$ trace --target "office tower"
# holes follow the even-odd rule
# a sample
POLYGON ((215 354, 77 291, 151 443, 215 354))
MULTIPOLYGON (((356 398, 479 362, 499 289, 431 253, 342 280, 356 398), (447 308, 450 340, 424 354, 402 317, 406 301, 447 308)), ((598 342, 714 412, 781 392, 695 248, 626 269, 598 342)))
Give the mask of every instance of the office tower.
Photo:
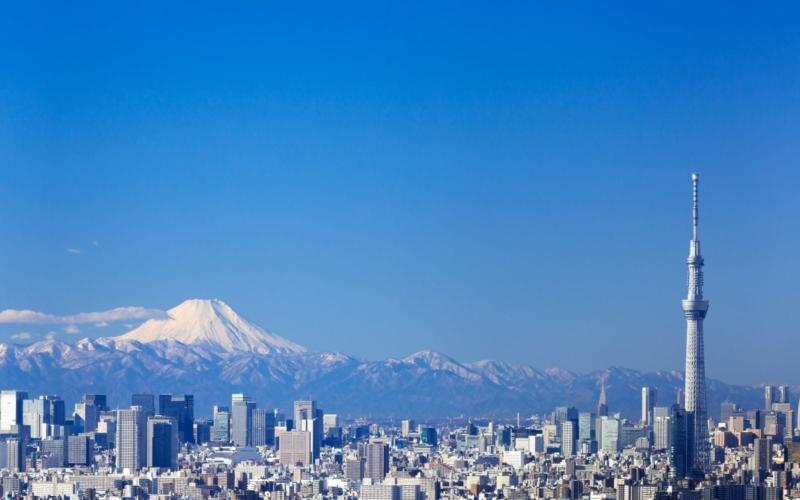
POLYGON ((694 413, 676 406, 672 411, 670 415, 669 446, 669 454, 670 476, 674 479, 678 479, 690 477, 696 467, 694 460, 697 455, 694 449, 696 445, 695 435, 696 427, 694 420, 694 413))
POLYGON ((620 448, 620 441, 621 423, 619 419, 605 416, 600 418, 602 438, 602 450, 606 453, 616 453, 620 448))
POLYGON ((176 395, 170 394, 163 394, 159 396, 159 414, 165 416, 173 418, 177 423, 180 442, 193 442, 193 424, 194 420, 193 401, 193 395, 189 394, 176 395))
POLYGON ((274 444, 275 428, 275 415, 273 411, 262 408, 255 408, 252 412, 251 428, 252 446, 265 446, 274 444))
POLYGON ((706 386, 704 360, 703 324, 709 304, 703 297, 703 271, 704 261, 701 254, 698 230, 699 215, 698 192, 699 174, 693 173, 692 177, 692 238, 687 262, 688 268, 688 294, 682 304, 687 326, 685 382, 685 409, 693 414, 695 429, 694 466, 703 471, 707 470, 709 465, 706 396, 706 386))
POLYGON ((575 423, 577 426, 578 416, 578 412, 576 408, 572 407, 566 407, 562 406, 556 408, 554 414, 554 422, 556 426, 557 435, 561 438, 562 425, 561 424, 566 421, 570 421, 575 423))
POLYGON ((723 402, 720 406, 720 423, 727 423, 729 418, 733 415, 738 413, 741 411, 735 403, 727 402, 723 402))
POLYGON ((68 464, 68 441, 64 438, 46 438, 41 441, 41 450, 42 454, 48 457, 47 461, 48 467, 66 467, 68 464))
POLYGON ((230 441, 230 412, 228 407, 215 405, 213 408, 213 414, 212 418, 213 422, 212 435, 212 441, 225 443, 230 441))
POLYGON ((321 409, 317 408, 316 401, 310 400, 300 400, 294 402, 294 427, 302 431, 307 431, 311 433, 312 458, 315 459, 319 458, 322 436, 322 421, 323 413, 321 409))
POLYGON ((207 443, 211 441, 211 437, 212 421, 206 419, 202 420, 196 420, 193 425, 194 443, 199 444, 203 444, 207 443))
POLYGON ((641 421, 643 425, 653 425, 653 417, 652 413, 657 401, 657 390, 653 387, 646 386, 642 387, 641 400, 641 421))
MULTIPOLYGON (((26 447, 23 438, 7 438, 5 441, 5 448, 6 453, 5 458, 6 467, 9 472, 15 473, 25 471, 26 457, 26 447)), ((16 391, 7 391, 10 392, 18 392, 16 391)))
POLYGON ((790 403, 790 397, 789 386, 782 385, 778 387, 777 403, 790 403))
POLYGON ((667 407, 655 407, 653 410, 653 424, 654 446, 655 450, 664 450, 668 449, 670 442, 670 427, 671 423, 670 416, 671 408, 667 407))
POLYGON ((281 464, 288 466, 294 466, 299 465, 303 466, 311 464, 313 460, 311 449, 312 441, 310 432, 295 429, 290 431, 281 430, 276 433, 276 438, 281 464))
POLYGON ((23 425, 29 426, 30 437, 36 439, 43 439, 55 435, 64 435, 63 428, 65 421, 64 402, 56 396, 40 396, 36 399, 27 399, 23 400, 23 425))
POLYGON ((146 462, 148 467, 157 467, 173 469, 177 467, 177 457, 179 449, 179 426, 173 417, 157 415, 147 418, 147 422, 146 447, 147 447, 146 462))
POLYGON ((578 432, 578 426, 574 420, 566 420, 561 423, 561 436, 562 456, 571 456, 575 455, 576 445, 576 440, 578 432))
POLYGON ((131 406, 140 406, 148 417, 155 415, 155 398, 153 394, 143 393, 132 394, 131 401, 131 406))
POLYGON ((123 409, 117 410, 116 434, 116 465, 118 469, 138 470, 145 466, 147 458, 147 417, 143 409, 138 406, 134 406, 129 409, 123 409))
POLYGON ((389 469, 389 448, 387 444, 382 442, 371 442, 364 445, 364 452, 365 464, 364 477, 371 479, 373 483, 379 483, 384 479, 389 469))
POLYGON ((323 415, 323 431, 326 435, 329 429, 340 427, 339 426, 339 418, 337 414, 327 414, 327 413, 323 415))
POLYGON ((419 428, 420 436, 420 442, 427 445, 432 446, 438 446, 438 437, 436 427, 422 426, 419 428))
POLYGON ((760 482, 764 475, 764 473, 771 469, 771 448, 772 440, 769 438, 756 438, 753 443, 752 467, 753 475, 758 477, 757 482, 760 482))
POLYGON ((99 418, 100 411, 98 407, 91 403, 83 402, 75 403, 75 407, 73 415, 73 426, 75 432, 91 432, 96 431, 97 425, 99 418))
POLYGON ((407 437, 407 436, 415 431, 415 424, 413 420, 409 419, 405 419, 401 421, 401 433, 403 437, 407 437))
POLYGON ((676 391, 676 403, 679 407, 684 408, 685 401, 684 396, 684 392, 682 388, 677 388, 676 391))
POLYGON ((90 405, 97 407, 99 412, 110 410, 107 405, 107 399, 106 395, 102 394, 84 394, 81 401, 90 405))
POLYGON ((230 439, 233 444, 237 446, 253 446, 251 433, 252 419, 252 413, 256 406, 256 404, 243 394, 240 393, 232 395, 230 432, 230 439))
POLYGON ((4 390, 0 392, 0 433, 11 433, 16 429, 23 426, 23 401, 28 398, 28 392, 12 390, 4 390))
POLYGON ((595 415, 589 412, 580 412, 578 416, 578 437, 580 441, 591 441, 595 440, 595 430, 594 425, 595 415))
POLYGON ((86 435, 76 435, 67 437, 68 447, 68 462, 70 466, 88 466, 92 464, 93 460, 93 454, 94 442, 90 436, 86 435))
POLYGON ((605 380, 603 380, 601 387, 600 397, 599 397, 597 409, 597 414, 598 418, 605 417, 603 416, 608 416, 608 409, 606 393, 605 384, 605 380))
POLYGON ((776 393, 775 386, 769 385, 764 385, 764 408, 762 409, 769 411, 772 407, 772 403, 775 402, 776 393))
POLYGON ((349 482, 361 482, 364 476, 364 460, 360 457, 355 458, 345 458, 343 466, 343 472, 345 479, 349 482))

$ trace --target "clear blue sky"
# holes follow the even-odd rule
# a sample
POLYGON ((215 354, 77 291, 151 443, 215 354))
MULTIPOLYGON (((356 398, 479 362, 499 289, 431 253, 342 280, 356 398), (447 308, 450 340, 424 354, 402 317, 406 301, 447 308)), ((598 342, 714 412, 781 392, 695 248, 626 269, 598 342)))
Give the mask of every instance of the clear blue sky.
MULTIPOLYGON (((681 310, 689 236, 689 172, 702 172, 702 236, 710 312, 706 323, 708 375, 734 382, 798 382, 799 266, 800 8, 797 3, 673 2, 656 7, 640 3, 474 2, 257 3, 225 6, 195 2, 26 3, 3 6, 0 31, 0 307, 68 314, 132 305, 166 309, 190 297, 218 297, 255 322, 306 346, 376 359, 432 347, 466 362, 484 358, 585 370, 610 366, 683 369, 684 329, 681 310)), ((64 339, 121 333, 123 325, 82 326, 78 335, 55 330, 64 339)), ((1 325, 0 340, 27 329, 28 325, 1 325)))

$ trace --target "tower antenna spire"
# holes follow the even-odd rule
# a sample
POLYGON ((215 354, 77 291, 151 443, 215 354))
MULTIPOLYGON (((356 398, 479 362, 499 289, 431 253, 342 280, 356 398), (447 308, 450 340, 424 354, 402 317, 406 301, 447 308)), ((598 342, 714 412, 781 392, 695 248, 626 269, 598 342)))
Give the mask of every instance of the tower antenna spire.
POLYGON ((698 237, 699 210, 698 195, 699 173, 692 173, 691 177, 692 181, 692 239, 697 241, 698 237))

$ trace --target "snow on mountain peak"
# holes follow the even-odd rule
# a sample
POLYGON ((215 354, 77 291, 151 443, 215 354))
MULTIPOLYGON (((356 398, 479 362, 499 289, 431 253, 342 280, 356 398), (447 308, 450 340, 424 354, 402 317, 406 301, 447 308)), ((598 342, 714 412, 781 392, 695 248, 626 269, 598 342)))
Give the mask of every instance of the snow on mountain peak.
POLYGON ((118 342, 137 341, 143 343, 174 340, 186 344, 229 353, 240 352, 254 352, 262 354, 273 353, 297 353, 306 352, 305 348, 243 319, 228 305, 217 299, 190 299, 167 311, 169 319, 151 319, 131 331, 115 338, 118 342))

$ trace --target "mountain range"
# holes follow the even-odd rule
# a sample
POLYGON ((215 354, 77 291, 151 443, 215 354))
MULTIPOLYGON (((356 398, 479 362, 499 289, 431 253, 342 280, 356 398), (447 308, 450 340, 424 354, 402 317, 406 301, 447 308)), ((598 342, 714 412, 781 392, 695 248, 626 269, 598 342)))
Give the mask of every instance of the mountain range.
MULTIPOLYGON (((0 343, 0 378, 3 387, 26 390, 33 394, 56 394, 75 402, 83 393, 106 393, 112 405, 129 405, 130 393, 194 393, 197 416, 209 413, 212 404, 229 402, 231 393, 244 392, 258 401, 260 406, 288 408, 294 398, 315 398, 325 410, 348 416, 438 418, 462 416, 507 417, 549 412, 557 405, 572 405, 585 410, 595 409, 601 385, 605 384, 610 410, 638 419, 641 386, 648 385, 657 388, 661 404, 673 403, 677 389, 683 386, 683 373, 675 371, 644 372, 617 367, 581 374, 558 368, 543 369, 488 360, 463 364, 444 354, 432 351, 421 351, 400 359, 365 361, 340 353, 314 352, 243 319, 223 301, 190 299, 167 311, 167 319, 152 319, 121 336, 80 340, 72 345, 52 338, 24 346, 0 343)), ((721 401, 732 401, 747 407, 761 407, 763 390, 757 387, 738 386, 708 380, 710 415, 718 413, 721 401)))

